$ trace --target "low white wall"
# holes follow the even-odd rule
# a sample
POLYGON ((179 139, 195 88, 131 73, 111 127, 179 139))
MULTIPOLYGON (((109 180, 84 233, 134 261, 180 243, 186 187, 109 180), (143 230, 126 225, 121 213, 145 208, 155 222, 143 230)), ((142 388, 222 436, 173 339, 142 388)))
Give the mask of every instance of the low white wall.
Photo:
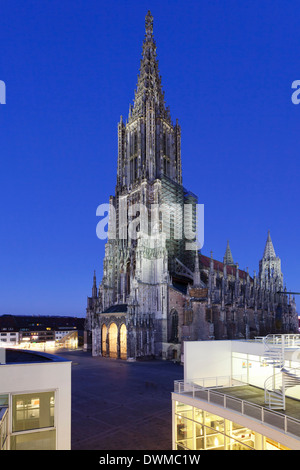
POLYGON ((263 356, 264 354, 264 344, 261 342, 254 342, 249 341, 233 340, 231 343, 232 352, 237 352, 247 354, 251 354, 257 356, 263 356))
POLYGON ((231 374, 231 341, 225 341, 220 340, 216 341, 193 341, 184 343, 184 380, 187 381, 203 377, 230 376, 231 374))

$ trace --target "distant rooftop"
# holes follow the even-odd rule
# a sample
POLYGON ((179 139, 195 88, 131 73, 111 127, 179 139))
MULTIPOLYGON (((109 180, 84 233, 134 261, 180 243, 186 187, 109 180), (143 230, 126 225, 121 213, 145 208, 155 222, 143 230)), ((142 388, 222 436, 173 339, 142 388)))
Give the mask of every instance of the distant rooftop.
POLYGON ((48 328, 56 330, 63 328, 73 328, 75 327, 79 330, 83 330, 85 318, 78 317, 62 316, 54 316, 32 315, 12 315, 6 314, 0 316, 0 330, 5 331, 36 330, 42 330, 48 328))

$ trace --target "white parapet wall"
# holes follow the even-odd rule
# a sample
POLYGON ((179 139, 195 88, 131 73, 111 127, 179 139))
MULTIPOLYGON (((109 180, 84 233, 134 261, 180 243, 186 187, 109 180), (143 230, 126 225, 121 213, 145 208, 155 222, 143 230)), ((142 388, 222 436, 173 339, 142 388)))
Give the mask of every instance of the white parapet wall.
POLYGON ((231 376, 231 341, 203 341, 184 342, 184 380, 187 382, 203 377, 231 376))

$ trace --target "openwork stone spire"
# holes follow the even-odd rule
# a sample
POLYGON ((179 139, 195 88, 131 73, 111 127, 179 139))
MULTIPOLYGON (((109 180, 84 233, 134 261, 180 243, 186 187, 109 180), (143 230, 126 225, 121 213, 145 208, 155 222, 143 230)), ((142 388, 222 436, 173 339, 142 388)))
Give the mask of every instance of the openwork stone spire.
POLYGON ((181 185, 182 181, 181 154, 181 130, 177 120, 175 125, 172 124, 169 108, 165 104, 156 52, 156 46, 153 34, 153 18, 149 10, 145 22, 145 35, 143 43, 139 74, 135 93, 134 104, 129 106, 129 115, 126 124, 121 117, 118 128, 118 159, 117 192, 123 192, 144 180, 151 182, 166 177, 181 185))
POLYGON ((234 263, 230 247, 229 242, 230 241, 227 241, 227 245, 224 257, 223 258, 223 263, 226 265, 234 265, 234 263))
POLYGON ((270 230, 269 229, 267 239, 264 251, 263 258, 266 259, 270 260, 271 259, 276 258, 276 256, 273 244, 271 238, 270 234, 270 230))
POLYGON ((153 32, 153 17, 149 9, 145 19, 145 25, 146 35, 154 33, 153 32))
POLYGON ((149 99, 155 107, 156 115, 164 118, 170 121, 169 109, 165 107, 164 93, 162 89, 161 79, 159 71, 156 50, 156 45, 153 33, 153 18, 150 11, 148 11, 145 21, 145 36, 143 44, 142 55, 140 66, 140 72, 138 78, 137 88, 135 94, 134 106, 130 110, 129 119, 138 117, 145 113, 146 109, 146 103, 149 99))
POLYGON ((283 283, 283 277, 281 269, 281 262, 280 257, 276 256, 273 244, 270 235, 270 231, 268 231, 267 239, 263 255, 263 257, 260 261, 259 266, 259 278, 262 285, 268 285, 271 283, 276 283, 276 289, 278 290, 282 289, 283 283))

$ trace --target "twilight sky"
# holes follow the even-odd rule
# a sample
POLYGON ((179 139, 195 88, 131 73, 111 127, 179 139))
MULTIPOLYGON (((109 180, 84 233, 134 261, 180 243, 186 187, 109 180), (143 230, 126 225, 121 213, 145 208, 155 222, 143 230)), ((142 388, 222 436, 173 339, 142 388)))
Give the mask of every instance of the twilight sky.
POLYGON ((300 106, 292 103, 292 81, 300 79, 299 34, 298 1, 274 0, 182 0, 178 1, 110 0, 0 0, 0 79, 6 83, 6 105, 0 105, 0 189, 1 193, 0 268, 0 314, 35 314, 84 315, 87 295, 91 293, 93 269, 98 273, 97 282, 101 280, 104 243, 96 237, 96 209, 99 204, 106 203, 115 190, 117 157, 117 124, 121 115, 126 119, 136 86, 144 35, 144 19, 149 8, 154 16, 154 32, 165 97, 174 123, 177 117, 182 129, 183 185, 198 195, 200 203, 205 204, 205 241, 202 253, 222 260, 229 238, 233 257, 241 269, 258 270, 269 228, 277 256, 281 257, 283 274, 288 290, 300 292, 299 193, 300 147, 299 137, 300 106))

